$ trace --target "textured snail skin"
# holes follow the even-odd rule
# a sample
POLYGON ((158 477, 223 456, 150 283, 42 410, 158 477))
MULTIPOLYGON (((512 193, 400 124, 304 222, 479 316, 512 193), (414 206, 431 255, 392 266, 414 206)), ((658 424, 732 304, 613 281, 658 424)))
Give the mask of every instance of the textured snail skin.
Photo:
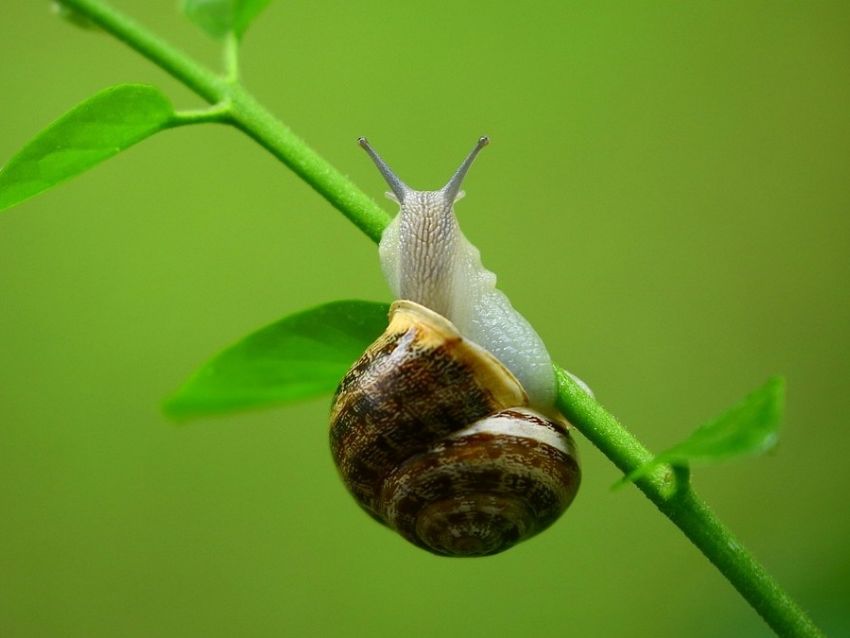
POLYGON ((331 413, 330 448, 345 485, 365 510, 415 544, 439 555, 474 556, 498 553, 544 529, 560 516, 574 498, 581 478, 575 448, 566 426, 528 409, 528 398, 516 378, 490 353, 462 337, 447 319, 415 303, 403 300, 392 305, 389 328, 348 371, 337 391, 331 413))
POLYGON ((485 349, 509 369, 522 385, 534 406, 547 412, 555 403, 556 381, 551 359, 541 338, 527 320, 514 308, 506 295, 496 287, 498 277, 483 265, 479 251, 463 234, 454 211, 454 204, 464 195, 460 189, 465 175, 480 150, 490 142, 483 136, 444 187, 436 191, 421 191, 410 188, 387 165, 363 137, 360 141, 393 191, 387 194, 400 205, 400 211, 383 231, 379 246, 381 266, 394 298, 414 301, 438 313, 453 323, 463 335, 485 349))

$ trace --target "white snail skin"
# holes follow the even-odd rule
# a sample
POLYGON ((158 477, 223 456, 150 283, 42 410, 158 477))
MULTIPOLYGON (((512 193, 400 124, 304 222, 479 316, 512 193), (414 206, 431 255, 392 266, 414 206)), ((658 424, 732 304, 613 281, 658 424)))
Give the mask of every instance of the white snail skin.
POLYGON ((392 305, 388 329, 349 370, 338 388, 331 411, 330 448, 346 487, 369 514, 423 549, 445 556, 478 556, 498 553, 545 529, 563 513, 574 498, 580 482, 578 458, 567 424, 554 409, 555 379, 551 361, 539 336, 495 286, 496 276, 483 267, 478 250, 462 235, 452 204, 463 195, 459 187, 471 163, 488 139, 482 138, 445 187, 437 191, 415 191, 404 184, 362 138, 361 142, 387 181, 401 209, 382 237, 379 249, 382 267, 397 301, 392 305))
POLYGON ((379 247, 382 269, 395 298, 412 300, 448 318, 465 338, 472 340, 498 358, 520 381, 530 398, 531 405, 547 411, 554 404, 556 383, 551 359, 540 337, 523 316, 514 309, 506 295, 496 288, 496 275, 483 266, 479 250, 469 242, 460 229, 453 208, 455 202, 463 196, 460 185, 476 155, 489 141, 483 137, 444 188, 436 191, 414 191, 397 179, 374 152, 370 151, 388 181, 393 191, 390 195, 400 204, 400 211, 384 232, 379 247))

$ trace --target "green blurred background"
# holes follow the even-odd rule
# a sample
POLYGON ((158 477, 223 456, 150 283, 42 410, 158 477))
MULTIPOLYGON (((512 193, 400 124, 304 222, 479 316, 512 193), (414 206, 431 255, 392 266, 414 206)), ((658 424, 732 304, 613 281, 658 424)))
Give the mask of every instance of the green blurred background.
MULTIPOLYGON (((780 446, 769 456, 696 471, 696 486, 784 586, 835 636, 849 634, 850 553, 848 387, 850 348, 850 5, 846 2, 733 2, 329 3, 277 1, 256 22, 243 48, 244 79, 261 100, 366 191, 381 199, 385 186, 354 138, 365 134, 411 186, 441 186, 480 134, 494 140, 470 174, 459 213, 464 229, 515 304, 539 330, 555 359, 587 380, 605 405, 655 450, 676 441, 777 372, 788 376, 788 410, 780 446)), ((414 548, 362 515, 336 476, 327 447, 327 401, 174 427, 159 413, 159 402, 207 357, 235 339, 290 312, 337 298, 388 299, 373 244, 268 154, 233 130, 209 125, 166 132, 0 218, 0 635, 7 636, 505 636, 767 636, 769 630, 698 552, 636 490, 608 491, 619 472, 580 436, 585 482, 573 507, 553 529, 507 553, 478 561, 439 559, 414 548)), ((79 30, 50 15, 46 2, 4 0, 0 32, 0 162, 51 120, 103 87, 126 81, 156 84, 184 109, 200 102, 159 70, 108 36, 79 30)), ((176 12, 173 0, 114 2, 209 64, 218 62, 217 47, 176 12)))

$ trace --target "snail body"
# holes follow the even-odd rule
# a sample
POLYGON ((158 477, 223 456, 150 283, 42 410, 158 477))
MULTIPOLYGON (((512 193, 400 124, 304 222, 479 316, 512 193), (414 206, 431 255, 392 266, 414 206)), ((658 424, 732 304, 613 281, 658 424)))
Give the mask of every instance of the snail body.
POLYGON ((391 307, 388 328, 347 373, 336 392, 331 413, 331 452, 345 484, 363 509, 416 545, 434 553, 450 556, 477 556, 497 553, 539 532, 556 520, 573 500, 580 481, 578 459, 568 425, 553 407, 555 382, 552 364, 540 338, 495 285, 495 276, 482 267, 479 252, 463 236, 453 212, 453 203, 462 195, 459 186, 477 152, 488 142, 484 137, 441 191, 414 191, 402 183, 365 141, 361 140, 389 184, 402 209, 382 237, 380 252, 382 267, 397 300, 391 307))
POLYGON ((365 145, 392 189, 387 195, 401 205, 400 211, 383 233, 379 248, 382 269, 395 298, 415 301, 449 319, 465 337, 486 349, 508 367, 520 381, 535 405, 547 410, 554 402, 556 384, 551 360, 541 339, 527 321, 512 306, 506 295, 496 288, 496 275, 482 265, 480 252, 462 233, 453 210, 453 204, 465 195, 460 186, 473 160, 488 142, 488 138, 482 137, 445 187, 438 191, 414 191, 400 181, 369 146, 365 145))

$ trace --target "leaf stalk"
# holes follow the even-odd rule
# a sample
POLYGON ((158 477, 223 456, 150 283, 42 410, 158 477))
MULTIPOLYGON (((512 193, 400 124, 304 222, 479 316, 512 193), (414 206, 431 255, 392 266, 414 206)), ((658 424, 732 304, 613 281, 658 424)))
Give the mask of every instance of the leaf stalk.
POLYGON ((225 124, 232 123, 233 117, 233 110, 231 101, 227 100, 214 105, 208 108, 193 110, 185 110, 176 112, 173 121, 174 126, 178 126, 207 123, 218 123, 225 124))
POLYGON ((232 31, 225 36, 224 45, 224 59, 225 77, 227 82, 232 85, 239 82, 239 50, 240 42, 238 36, 232 31))

